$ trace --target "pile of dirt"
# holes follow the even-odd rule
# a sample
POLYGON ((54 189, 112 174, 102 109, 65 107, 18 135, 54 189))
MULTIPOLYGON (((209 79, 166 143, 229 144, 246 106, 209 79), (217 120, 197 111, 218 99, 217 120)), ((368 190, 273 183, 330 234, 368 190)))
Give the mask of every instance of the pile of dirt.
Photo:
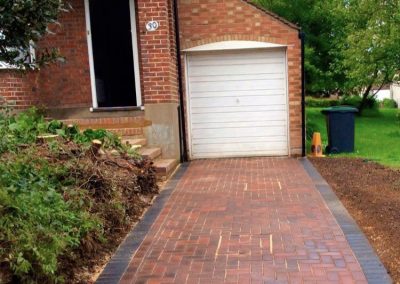
POLYGON ((400 238, 400 171, 388 168, 376 163, 361 159, 343 158, 323 158, 321 159, 311 159, 311 161, 331 186, 339 198, 366 235, 389 272, 396 283, 400 283, 400 246, 397 245, 400 238))

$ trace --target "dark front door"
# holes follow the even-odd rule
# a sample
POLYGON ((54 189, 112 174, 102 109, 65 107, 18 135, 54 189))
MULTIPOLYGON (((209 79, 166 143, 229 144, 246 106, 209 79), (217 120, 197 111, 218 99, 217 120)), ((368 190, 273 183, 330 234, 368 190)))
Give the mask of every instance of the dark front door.
MULTIPOLYGON (((102 0, 89 0, 90 12, 90 17, 92 41, 96 89, 98 106, 101 107, 113 107, 136 106, 135 81, 131 27, 130 0, 120 0, 116 1, 102 0)), ((135 29, 135 23, 131 24, 135 29)))

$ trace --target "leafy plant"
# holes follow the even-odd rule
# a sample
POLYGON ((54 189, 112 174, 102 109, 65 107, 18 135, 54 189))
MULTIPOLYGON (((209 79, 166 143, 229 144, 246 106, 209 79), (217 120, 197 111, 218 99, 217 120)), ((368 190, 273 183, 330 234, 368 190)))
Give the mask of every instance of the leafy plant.
POLYGON ((381 105, 384 108, 397 108, 398 106, 396 101, 392 99, 385 98, 382 102, 381 105))
POLYGON ((318 107, 318 108, 335 106, 339 105, 339 101, 338 100, 326 99, 322 99, 310 97, 308 95, 305 100, 307 108, 308 107, 318 107))
POLYGON ((47 161, 25 152, 26 155, 14 156, 15 160, 7 160, 0 163, 0 245, 0 258, 10 266, 14 275, 22 281, 32 281, 32 278, 39 282, 42 278, 54 281, 62 281, 57 276, 58 256, 66 250, 79 246, 81 239, 89 232, 93 230, 99 230, 99 224, 96 219, 81 208, 73 208, 77 205, 63 199, 63 193, 65 189, 63 183, 63 176, 69 171, 64 167, 58 167, 50 166, 47 161))
POLYGON ((17 1, 0 1, 0 60, 14 66, 22 67, 26 69, 31 69, 60 58, 57 47, 50 47, 37 52, 36 58, 32 58, 31 53, 31 46, 45 35, 51 32, 50 24, 58 24, 57 19, 60 13, 66 11, 70 8, 67 1, 57 0, 19 0, 17 1))

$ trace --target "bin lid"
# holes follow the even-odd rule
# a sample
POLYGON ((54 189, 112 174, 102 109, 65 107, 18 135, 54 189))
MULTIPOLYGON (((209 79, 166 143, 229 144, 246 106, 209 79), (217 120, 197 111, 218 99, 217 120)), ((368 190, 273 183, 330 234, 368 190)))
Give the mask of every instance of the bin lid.
POLYGON ((323 114, 334 113, 358 113, 359 111, 358 109, 350 106, 336 106, 332 107, 326 108, 321 111, 323 114))

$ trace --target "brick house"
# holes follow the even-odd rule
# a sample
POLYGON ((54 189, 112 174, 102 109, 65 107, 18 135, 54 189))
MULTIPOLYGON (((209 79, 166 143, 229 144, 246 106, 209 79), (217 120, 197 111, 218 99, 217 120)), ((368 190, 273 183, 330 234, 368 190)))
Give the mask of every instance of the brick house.
POLYGON ((32 105, 42 105, 47 108, 50 116, 79 124, 83 127, 106 127, 126 137, 146 137, 148 145, 161 148, 163 158, 175 160, 186 156, 190 159, 216 157, 259 156, 286 156, 301 155, 304 148, 302 89, 302 48, 299 28, 272 13, 264 10, 246 0, 133 0, 115 1, 111 6, 107 0, 70 0, 73 10, 60 16, 61 26, 55 28, 57 34, 48 36, 37 45, 41 48, 58 47, 67 60, 25 75, 7 69, 0 70, 0 95, 18 108, 25 108, 32 105))

